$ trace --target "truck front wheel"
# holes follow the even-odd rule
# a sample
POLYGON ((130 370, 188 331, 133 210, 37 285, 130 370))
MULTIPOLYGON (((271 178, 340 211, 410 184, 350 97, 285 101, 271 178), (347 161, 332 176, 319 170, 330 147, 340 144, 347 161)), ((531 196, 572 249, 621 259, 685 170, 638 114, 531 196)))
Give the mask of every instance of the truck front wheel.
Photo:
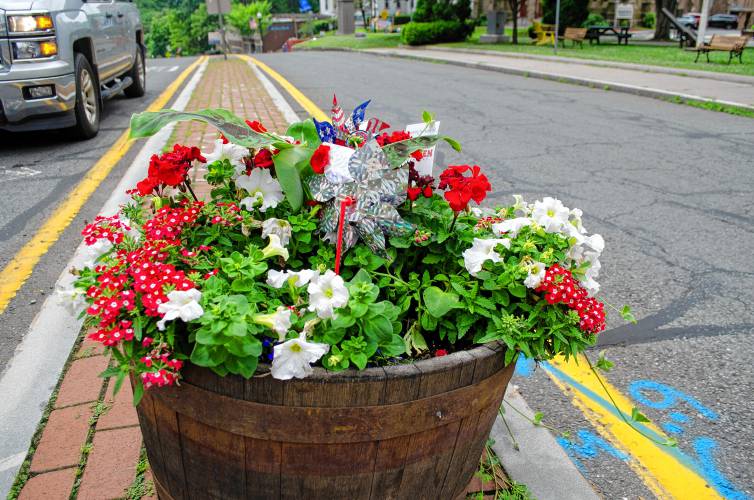
POLYGON ((87 58, 82 54, 76 52, 75 57, 76 100, 74 109, 77 123, 73 128, 73 133, 77 138, 84 139, 88 139, 97 135, 99 128, 101 112, 101 103, 98 90, 98 83, 94 72, 87 58))
POLYGON ((128 98, 142 97, 145 93, 145 77, 146 75, 144 57, 144 51, 142 47, 137 47, 135 60, 133 65, 127 76, 131 77, 133 83, 124 89, 124 93, 128 98))

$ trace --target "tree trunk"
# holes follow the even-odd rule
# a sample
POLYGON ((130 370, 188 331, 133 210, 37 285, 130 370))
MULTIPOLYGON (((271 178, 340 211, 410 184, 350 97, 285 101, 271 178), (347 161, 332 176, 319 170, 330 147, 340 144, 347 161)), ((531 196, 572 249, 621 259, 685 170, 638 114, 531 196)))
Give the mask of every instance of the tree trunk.
POLYGON ((508 0, 508 4, 512 14, 513 27, 512 40, 513 45, 518 43, 518 35, 517 30, 518 26, 517 21, 518 23, 519 0, 508 0))
POLYGON ((656 18, 655 40, 668 40, 670 32, 670 22, 662 11, 663 6, 674 15, 677 7, 677 0, 655 0, 656 18))

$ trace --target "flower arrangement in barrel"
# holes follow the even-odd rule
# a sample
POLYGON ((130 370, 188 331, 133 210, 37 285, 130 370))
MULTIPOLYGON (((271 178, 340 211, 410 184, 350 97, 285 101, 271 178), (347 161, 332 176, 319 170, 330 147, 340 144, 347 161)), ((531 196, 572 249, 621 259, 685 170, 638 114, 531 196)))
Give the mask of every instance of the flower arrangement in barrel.
POLYGON ((99 216, 83 230, 87 254, 66 297, 84 309, 90 338, 108 347, 116 363, 104 374, 122 379, 134 373, 136 401, 146 388, 176 384, 186 361, 223 375, 236 374, 247 378, 264 369, 277 379, 305 378, 316 366, 336 370, 403 363, 422 358, 444 355, 495 340, 506 344, 506 362, 513 362, 519 353, 538 360, 573 355, 592 345, 605 326, 604 305, 595 298, 604 239, 583 229, 581 212, 549 197, 529 202, 516 195, 512 206, 481 208, 492 187, 482 168, 475 165, 451 165, 432 176, 433 150, 443 140, 460 150, 455 140, 436 134, 437 124, 427 112, 423 123, 394 131, 378 118, 365 118, 366 102, 347 116, 335 102, 331 121, 308 120, 291 125, 285 135, 269 132, 259 122, 247 122, 222 109, 186 113, 171 111, 137 114, 132 120, 132 136, 147 137, 174 120, 202 120, 220 129, 219 139, 207 150, 181 145, 151 157, 146 177, 131 190, 133 200, 115 215, 99 216), (196 195, 194 180, 200 168, 210 191, 204 200, 196 195))

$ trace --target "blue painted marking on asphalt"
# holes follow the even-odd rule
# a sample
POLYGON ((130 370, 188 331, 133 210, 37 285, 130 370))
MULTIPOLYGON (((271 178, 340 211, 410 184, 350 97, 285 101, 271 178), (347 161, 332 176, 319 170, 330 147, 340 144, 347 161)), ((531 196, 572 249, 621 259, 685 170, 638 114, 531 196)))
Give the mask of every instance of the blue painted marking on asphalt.
POLYGON ((668 422, 666 423, 662 423, 660 426, 663 430, 670 434, 681 434, 685 431, 684 430, 681 426, 668 422))
POLYGON ((526 377, 530 377, 533 375, 536 364, 533 360, 520 355, 517 362, 514 374, 518 376, 526 377))
POLYGON ((699 459, 705 478, 710 481, 713 485, 726 499, 733 500, 747 500, 751 498, 742 491, 737 489, 716 467, 713 451, 717 448, 717 443, 712 439, 708 437, 699 437, 694 440, 693 444, 695 452, 699 459))
POLYGON ((629 387, 629 392, 633 398, 642 404, 655 409, 665 410, 675 406, 679 400, 686 402, 705 417, 713 421, 718 420, 718 415, 712 410, 708 408, 692 397, 670 386, 651 380, 638 380, 631 383, 629 387), (643 391, 652 391, 661 395, 663 398, 657 401, 651 399, 644 395, 643 391))
MULTIPOLYGON (((707 437, 699 437, 694 442, 695 454, 699 458, 694 458, 686 454, 677 447, 669 447, 657 444, 658 448, 674 457, 678 461, 705 478, 716 491, 724 497, 734 500, 743 500, 751 498, 735 488, 732 483, 715 467, 711 451, 716 447, 715 441, 707 437)), ((671 407, 679 400, 685 401, 700 413, 711 420, 717 420, 717 414, 692 397, 670 386, 649 380, 640 380, 631 384, 630 392, 633 397, 643 404, 653 408, 664 409, 671 407), (647 399, 640 391, 643 389, 651 389, 661 393, 664 398, 658 402, 647 399)), ((543 361, 540 367, 581 392, 618 418, 623 414, 608 401, 595 393, 553 365, 543 361)), ((638 422, 633 422, 633 426, 652 438, 661 442, 665 442, 665 437, 638 422)), ((630 420, 630 415, 624 415, 626 419, 630 420)), ((687 419, 686 415, 676 413, 687 419)))
POLYGON ((687 415, 680 413, 676 412, 672 412, 668 414, 669 417, 676 422, 681 423, 686 423, 689 421, 689 417, 687 415))
POLYGON ((585 471, 580 459, 593 459, 605 452, 620 460, 625 461, 629 460, 629 455, 615 447, 588 429, 579 429, 576 434, 581 443, 579 444, 572 440, 559 436, 556 438, 558 442, 564 449, 574 463, 580 470, 585 471))

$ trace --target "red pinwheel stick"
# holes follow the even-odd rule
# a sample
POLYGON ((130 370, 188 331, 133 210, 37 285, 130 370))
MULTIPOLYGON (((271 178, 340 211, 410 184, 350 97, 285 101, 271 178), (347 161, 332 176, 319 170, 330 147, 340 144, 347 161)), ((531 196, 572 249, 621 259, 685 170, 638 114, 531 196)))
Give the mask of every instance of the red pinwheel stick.
POLYGON ((355 199, 351 197, 347 197, 341 201, 340 206, 339 220, 336 247, 335 275, 340 275, 340 269, 342 250, 343 235, 345 220, 345 212, 347 207, 355 203, 355 199))

